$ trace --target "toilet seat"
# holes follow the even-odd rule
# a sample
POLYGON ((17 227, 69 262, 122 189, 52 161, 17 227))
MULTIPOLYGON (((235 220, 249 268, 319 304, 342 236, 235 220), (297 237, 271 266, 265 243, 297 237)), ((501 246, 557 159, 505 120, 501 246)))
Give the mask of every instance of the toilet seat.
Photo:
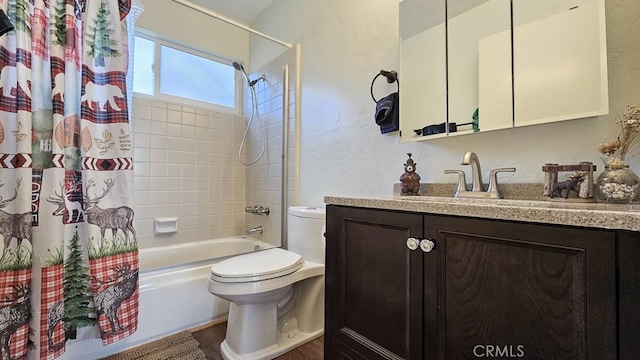
POLYGON ((274 248, 237 256, 227 259, 215 264, 211 268, 211 280, 226 283, 233 283, 252 282, 271 279, 288 275, 297 271, 302 268, 304 261, 301 255, 279 248, 274 248))

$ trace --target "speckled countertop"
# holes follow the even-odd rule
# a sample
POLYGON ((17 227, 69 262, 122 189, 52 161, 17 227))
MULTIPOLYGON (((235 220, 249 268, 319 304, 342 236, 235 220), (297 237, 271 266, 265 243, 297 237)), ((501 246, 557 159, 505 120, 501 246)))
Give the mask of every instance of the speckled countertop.
POLYGON ((326 204, 427 213, 441 214, 542 223, 598 228, 640 231, 640 204, 636 203, 628 205, 617 205, 598 203, 584 203, 545 201, 500 199, 496 200, 426 196, 363 197, 338 197, 328 196, 324 198, 326 204))

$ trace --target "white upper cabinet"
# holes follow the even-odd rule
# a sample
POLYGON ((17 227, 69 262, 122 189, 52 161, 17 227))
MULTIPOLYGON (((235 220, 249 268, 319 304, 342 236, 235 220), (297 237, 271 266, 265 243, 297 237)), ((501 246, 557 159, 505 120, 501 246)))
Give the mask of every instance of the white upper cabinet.
POLYGON ((602 115, 608 113, 608 94, 605 8, 602 0, 405 0, 400 5, 401 46, 400 51, 400 119, 401 141, 415 141, 602 115))

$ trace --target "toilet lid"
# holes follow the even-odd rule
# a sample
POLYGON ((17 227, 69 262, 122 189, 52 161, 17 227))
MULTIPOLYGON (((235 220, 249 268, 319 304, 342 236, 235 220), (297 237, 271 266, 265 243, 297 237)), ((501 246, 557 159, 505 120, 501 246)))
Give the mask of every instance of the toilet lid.
POLYGON ((235 256, 215 264, 211 267, 211 279, 220 282, 250 282, 270 279, 287 275, 292 273, 300 269, 304 262, 301 255, 278 248, 272 248, 266 250, 235 256))

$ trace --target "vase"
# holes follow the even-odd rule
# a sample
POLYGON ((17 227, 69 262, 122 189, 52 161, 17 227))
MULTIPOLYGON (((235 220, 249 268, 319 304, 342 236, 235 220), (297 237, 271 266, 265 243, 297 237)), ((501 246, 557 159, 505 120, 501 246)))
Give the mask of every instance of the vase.
POLYGON ((623 162, 617 161, 612 161, 608 158, 602 160, 605 164, 604 170, 598 177, 596 181, 596 189, 600 198, 608 203, 623 204, 631 203, 637 194, 640 188, 640 179, 636 173, 630 169, 628 165, 623 162))

